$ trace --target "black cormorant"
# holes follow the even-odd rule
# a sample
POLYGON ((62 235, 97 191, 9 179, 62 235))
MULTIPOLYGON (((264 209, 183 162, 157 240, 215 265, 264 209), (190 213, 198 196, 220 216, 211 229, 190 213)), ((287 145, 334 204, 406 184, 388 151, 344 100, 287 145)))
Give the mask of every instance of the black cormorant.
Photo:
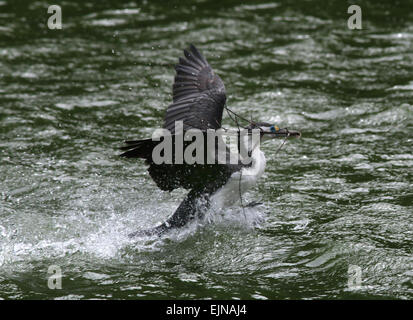
MULTIPOLYGON (((243 143, 252 162, 244 164, 238 160, 235 164, 227 160, 231 152, 229 148, 224 149, 226 162, 210 164, 164 163, 157 164, 152 158, 153 150, 161 142, 151 139, 126 141, 121 156, 129 158, 143 158, 149 166, 148 170, 150 175, 160 189, 170 191, 180 187, 190 190, 173 215, 160 225, 149 230, 137 231, 129 236, 160 234, 173 228, 183 227, 189 221, 202 212, 199 208, 202 201, 203 209, 213 206, 217 208, 223 208, 237 201, 248 188, 255 184, 264 171, 266 162, 264 154, 259 147, 251 145, 252 129, 259 129, 259 143, 266 139, 278 138, 299 137, 301 133, 280 128, 269 123, 249 121, 249 125, 243 129, 247 130, 248 135, 241 137, 238 129, 238 151, 243 143)), ((191 129, 198 129, 205 133, 209 130, 220 130, 223 111, 226 106, 226 95, 224 83, 221 79, 212 69, 207 61, 195 46, 191 45, 189 49, 184 51, 184 57, 179 58, 179 63, 175 66, 176 74, 173 86, 173 101, 166 110, 163 127, 171 132, 174 143, 179 134, 184 134, 191 129), (175 132, 176 121, 182 123, 182 132, 175 132)), ((239 118, 244 119, 228 109, 237 123, 239 118)), ((205 152, 220 153, 215 144, 213 149, 205 152)), ((174 159, 176 149, 174 144, 172 151, 174 159)), ((185 142, 184 150, 189 143, 185 142)))

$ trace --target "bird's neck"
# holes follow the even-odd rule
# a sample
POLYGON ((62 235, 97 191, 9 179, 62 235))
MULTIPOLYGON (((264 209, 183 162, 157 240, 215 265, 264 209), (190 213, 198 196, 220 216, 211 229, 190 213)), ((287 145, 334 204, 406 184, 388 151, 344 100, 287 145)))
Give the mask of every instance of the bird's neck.
POLYGON ((248 156, 250 157, 251 161, 251 166, 254 166, 258 164, 258 162, 262 165, 264 159, 264 167, 265 165, 265 158, 263 153, 260 148, 260 143, 259 139, 258 141, 251 140, 251 136, 244 136, 240 138, 240 147, 242 144, 243 150, 248 150, 248 156))

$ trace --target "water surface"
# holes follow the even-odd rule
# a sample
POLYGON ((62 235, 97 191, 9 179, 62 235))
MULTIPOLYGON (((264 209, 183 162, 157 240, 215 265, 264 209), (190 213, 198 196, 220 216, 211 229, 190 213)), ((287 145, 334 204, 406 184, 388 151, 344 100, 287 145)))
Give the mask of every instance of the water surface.
POLYGON ((205 299, 332 299, 413 298, 413 46, 413 2, 359 1, 363 14, 363 30, 347 29, 347 7, 352 3, 343 1, 224 1, 171 1, 56 1, 63 10, 63 30, 47 29, 47 1, 2 0, 0 4, 0 298, 51 299, 119 298, 124 299, 194 298, 205 299), (161 239, 130 240, 126 235, 138 229, 155 225, 173 213, 187 191, 161 192, 150 179, 142 162, 119 159, 117 148, 124 139, 146 137, 162 124, 164 110, 170 102, 175 62, 189 42, 196 45, 225 82, 229 107, 245 116, 302 131, 302 139, 289 142, 277 153, 279 142, 269 142, 263 148, 267 157, 267 171, 257 186, 245 195, 244 202, 259 201, 264 205, 243 212, 238 204, 207 222, 199 222, 161 239), (52 264, 61 267, 63 274, 62 290, 51 290, 47 287, 48 269, 52 264), (353 265, 361 268, 361 288, 348 288, 348 268, 353 265))

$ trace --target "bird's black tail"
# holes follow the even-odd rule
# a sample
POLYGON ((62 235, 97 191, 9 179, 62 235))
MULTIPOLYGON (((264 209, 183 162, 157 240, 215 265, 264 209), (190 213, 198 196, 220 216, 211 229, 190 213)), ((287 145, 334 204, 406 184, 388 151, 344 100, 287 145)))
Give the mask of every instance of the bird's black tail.
POLYGON ((148 139, 128 141, 124 141, 126 145, 120 148, 120 149, 126 151, 120 155, 121 157, 132 158, 142 158, 148 160, 150 160, 152 156, 152 152, 154 147, 160 142, 158 141, 154 141, 150 138, 148 139))

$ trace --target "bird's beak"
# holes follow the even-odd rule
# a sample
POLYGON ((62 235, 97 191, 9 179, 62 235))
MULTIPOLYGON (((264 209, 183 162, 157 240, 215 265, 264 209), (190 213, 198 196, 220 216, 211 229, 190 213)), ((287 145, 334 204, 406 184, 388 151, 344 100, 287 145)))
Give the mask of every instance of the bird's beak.
POLYGON ((298 131, 290 130, 286 128, 282 128, 284 129, 279 129, 275 132, 265 132, 265 134, 274 138, 299 138, 301 137, 301 133, 298 131))

